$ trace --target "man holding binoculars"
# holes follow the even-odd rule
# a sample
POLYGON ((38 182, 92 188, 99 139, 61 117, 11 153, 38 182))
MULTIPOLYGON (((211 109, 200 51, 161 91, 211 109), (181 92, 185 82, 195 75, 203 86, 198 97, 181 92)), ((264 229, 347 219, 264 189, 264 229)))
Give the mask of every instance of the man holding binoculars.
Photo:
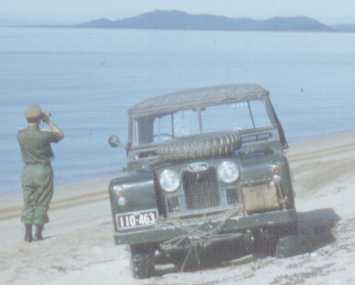
POLYGON ((39 105, 34 105, 25 110, 25 116, 28 124, 27 128, 20 130, 17 135, 18 141, 20 145, 24 167, 22 178, 22 184, 24 199, 24 206, 21 219, 25 226, 25 241, 30 242, 43 239, 42 233, 44 225, 48 222, 48 216, 47 214, 53 194, 53 171, 51 164, 54 154, 51 147, 51 143, 56 143, 64 138, 63 132, 51 121, 50 114, 42 111, 39 105), (40 125, 41 121, 48 125, 49 130, 41 130, 40 125), (35 235, 33 239, 32 232, 32 226, 36 226, 35 235))

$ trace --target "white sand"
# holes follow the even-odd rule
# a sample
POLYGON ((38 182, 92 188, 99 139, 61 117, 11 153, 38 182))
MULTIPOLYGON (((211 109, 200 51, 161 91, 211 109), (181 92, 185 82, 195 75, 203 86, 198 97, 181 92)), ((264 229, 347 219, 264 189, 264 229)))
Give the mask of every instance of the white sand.
POLYGON ((52 222, 46 227, 45 234, 47 238, 44 242, 28 244, 22 243, 23 229, 18 218, 19 205, 0 204, 0 230, 1 236, 0 259, 0 284, 59 284, 183 284, 271 284, 275 285, 298 284, 355 284, 355 271, 351 265, 355 258, 355 192, 352 187, 355 183, 355 133, 346 133, 307 141, 302 144, 292 145, 288 152, 293 173, 297 197, 297 210, 309 210, 323 208, 333 208, 342 218, 335 230, 337 241, 312 253, 284 260, 269 258, 238 266, 231 264, 217 268, 191 273, 172 273, 142 281, 133 279, 129 269, 129 254, 125 247, 118 247, 113 244, 110 210, 106 190, 107 182, 83 183, 58 188, 50 214, 52 222))

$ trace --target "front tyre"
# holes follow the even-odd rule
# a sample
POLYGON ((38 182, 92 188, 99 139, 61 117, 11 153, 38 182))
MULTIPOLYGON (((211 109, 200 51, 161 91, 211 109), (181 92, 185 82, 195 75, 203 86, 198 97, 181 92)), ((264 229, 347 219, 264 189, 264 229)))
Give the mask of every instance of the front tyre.
POLYGON ((131 268, 133 276, 138 279, 143 279, 150 278, 154 273, 155 262, 154 257, 154 248, 150 247, 140 246, 131 246, 131 268))

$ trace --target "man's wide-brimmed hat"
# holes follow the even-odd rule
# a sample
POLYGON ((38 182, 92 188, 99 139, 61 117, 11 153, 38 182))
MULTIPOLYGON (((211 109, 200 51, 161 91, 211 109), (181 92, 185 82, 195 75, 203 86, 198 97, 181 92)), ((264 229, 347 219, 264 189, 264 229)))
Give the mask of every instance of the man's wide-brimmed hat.
POLYGON ((40 118, 42 114, 42 110, 40 106, 36 104, 31 106, 30 106, 26 109, 25 114, 26 119, 29 120, 35 120, 40 118))

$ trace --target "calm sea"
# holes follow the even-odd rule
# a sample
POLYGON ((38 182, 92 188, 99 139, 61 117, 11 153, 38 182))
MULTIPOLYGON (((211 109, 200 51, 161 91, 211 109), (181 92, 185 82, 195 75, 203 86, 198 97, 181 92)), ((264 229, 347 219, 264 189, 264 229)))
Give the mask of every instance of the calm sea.
POLYGON ((184 88, 227 83, 258 82, 271 91, 273 101, 290 141, 342 131, 355 129, 355 34, 321 33, 285 33, 150 31, 80 29, 0 28, 0 179, 0 193, 19 193, 22 164, 16 138, 16 131, 24 126, 23 111, 28 104, 39 103, 54 116, 55 120, 64 130, 66 139, 55 147, 56 156, 55 165, 57 183, 96 179, 113 176, 126 161, 123 151, 111 149, 107 144, 109 134, 117 134, 125 141, 127 130, 127 108, 141 99, 184 88))

